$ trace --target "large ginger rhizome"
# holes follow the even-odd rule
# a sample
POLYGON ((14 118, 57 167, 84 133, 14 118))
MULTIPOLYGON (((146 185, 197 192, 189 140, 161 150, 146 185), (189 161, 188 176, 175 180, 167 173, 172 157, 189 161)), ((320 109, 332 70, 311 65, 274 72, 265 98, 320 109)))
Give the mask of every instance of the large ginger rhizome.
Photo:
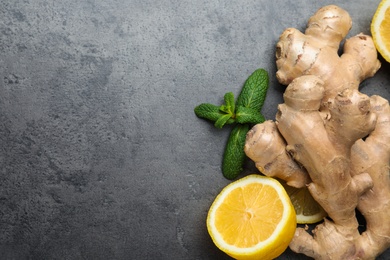
POLYGON ((370 35, 359 34, 346 40, 344 46, 342 56, 338 54, 340 44, 351 28, 352 22, 348 12, 336 6, 332 5, 321 8, 309 20, 307 30, 303 33, 291 28, 284 31, 281 36, 276 49, 277 77, 280 83, 287 85, 284 95, 284 103, 279 105, 277 114, 274 121, 267 121, 252 128, 247 135, 245 151, 263 174, 283 179, 290 185, 296 187, 307 186, 314 199, 325 209, 329 217, 315 227, 312 234, 301 228, 297 228, 295 236, 290 244, 291 250, 318 259, 373 259, 390 247, 390 180, 389 176, 390 146, 390 110, 388 101, 378 95, 368 96, 359 92, 359 84, 364 80, 374 75, 380 67, 376 49, 370 35), (359 232, 356 209, 365 217, 366 228, 363 232, 359 232))

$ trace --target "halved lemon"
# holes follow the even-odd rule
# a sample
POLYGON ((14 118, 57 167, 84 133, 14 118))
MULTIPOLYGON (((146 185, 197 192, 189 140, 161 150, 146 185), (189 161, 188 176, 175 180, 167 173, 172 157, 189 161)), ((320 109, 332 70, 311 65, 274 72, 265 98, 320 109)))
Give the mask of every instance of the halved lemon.
POLYGON ((289 196, 294 207, 296 213, 297 223, 300 224, 313 224, 322 221, 327 215, 326 211, 322 208, 312 196, 307 187, 301 188, 297 188, 289 186, 283 181, 280 181, 289 196))
POLYGON ((275 179, 256 174, 252 174, 238 180, 229 184, 221 191, 212 204, 209 210, 207 218, 207 228, 210 235, 216 246, 230 256, 237 259, 273 259, 282 254, 288 246, 294 235, 296 228, 296 215, 292 204, 288 195, 282 185, 275 179))
POLYGON ((376 47, 378 51, 387 62, 390 62, 390 0, 382 0, 379 4, 375 13, 372 20, 371 27, 371 33, 376 47))

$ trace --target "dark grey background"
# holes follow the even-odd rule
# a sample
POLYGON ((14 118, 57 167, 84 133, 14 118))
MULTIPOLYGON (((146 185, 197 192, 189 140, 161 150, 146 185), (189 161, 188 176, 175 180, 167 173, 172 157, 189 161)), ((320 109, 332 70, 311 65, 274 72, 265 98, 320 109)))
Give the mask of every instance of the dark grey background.
MULTIPOLYGON (((0 8, 0 259, 228 259, 211 242, 205 226, 206 213, 214 198, 229 181, 223 178, 220 168, 223 150, 230 128, 219 130, 194 115, 193 108, 203 102, 221 104, 223 94, 229 91, 238 94, 246 78, 257 68, 264 68, 271 74, 270 88, 263 112, 268 119, 273 119, 284 88, 275 81, 274 49, 279 36, 286 27, 304 28, 307 20, 319 7, 336 2, 351 14, 354 24, 350 34, 369 33, 370 20, 379 1, 333 1, 237 0, 231 1, 197 0, 188 1, 114 0, 51 1, 35 0, 1 0, 0 8)), ((368 94, 378 93, 389 100, 389 65, 384 63, 377 76, 362 83, 362 91, 368 94)), ((279 259, 305 259, 288 251, 279 259)), ((247 173, 253 171, 252 165, 248 163, 247 173)))

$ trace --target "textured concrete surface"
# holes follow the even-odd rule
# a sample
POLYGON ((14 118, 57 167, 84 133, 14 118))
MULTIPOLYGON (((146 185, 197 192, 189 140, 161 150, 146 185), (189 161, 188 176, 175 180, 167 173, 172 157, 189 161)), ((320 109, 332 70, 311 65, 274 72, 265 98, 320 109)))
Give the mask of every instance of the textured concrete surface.
MULTIPOLYGON (((275 81, 274 47, 280 33, 287 27, 303 28, 309 16, 319 7, 331 3, 327 1, 273 1, 237 0, 231 1, 197 0, 193 1, 81 0, 48 1, 38 0, 1 0, 0 8, 0 259, 229 259, 211 243, 205 225, 207 210, 217 193, 229 182, 222 177, 220 167, 223 149, 229 130, 217 130, 210 124, 195 117, 192 109, 199 103, 206 102, 218 104, 225 92, 232 91, 237 94, 246 78, 257 68, 265 68, 271 74, 271 86, 263 113, 272 120, 284 89, 275 81)), ((354 19, 351 35, 360 32, 369 33, 369 23, 378 1, 348 1, 331 1, 346 8, 354 19)), ((380 93, 389 100, 389 65, 384 65, 376 77, 363 83, 362 88, 367 94, 380 93)), ((280 259, 306 259, 287 251, 280 259)), ((249 162, 247 172, 252 170, 249 162)))

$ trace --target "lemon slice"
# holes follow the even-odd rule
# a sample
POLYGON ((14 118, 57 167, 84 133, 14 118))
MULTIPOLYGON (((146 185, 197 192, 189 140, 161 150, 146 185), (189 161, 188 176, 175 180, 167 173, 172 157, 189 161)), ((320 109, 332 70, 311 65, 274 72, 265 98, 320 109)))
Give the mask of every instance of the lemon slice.
POLYGON ((289 186, 283 181, 279 180, 285 189, 291 200, 293 205, 296 212, 297 224, 311 224, 319 222, 323 220, 327 215, 325 211, 314 199, 306 187, 302 188, 297 188, 289 186))
POLYGON ((296 217, 294 209, 288 195, 282 185, 275 179, 256 174, 252 174, 231 183, 224 188, 216 198, 210 207, 207 218, 207 229, 213 241, 218 248, 235 259, 273 259, 282 254, 288 246, 294 235, 296 227, 296 217))
POLYGON ((379 5, 373 17, 371 25, 371 32, 373 39, 375 45, 378 51, 387 62, 390 62, 390 0, 382 0, 379 5))

